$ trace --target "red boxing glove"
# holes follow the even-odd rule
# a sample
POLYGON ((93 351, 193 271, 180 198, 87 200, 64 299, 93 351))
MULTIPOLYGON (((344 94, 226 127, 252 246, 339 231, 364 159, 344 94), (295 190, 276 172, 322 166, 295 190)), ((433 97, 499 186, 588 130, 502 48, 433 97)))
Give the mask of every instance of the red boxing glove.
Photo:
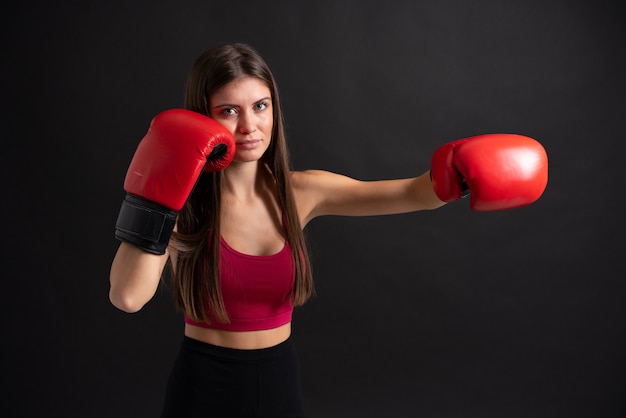
POLYGON ((534 139, 525 136, 512 134, 486 134, 450 142, 438 148, 432 156, 431 165, 431 176, 435 193, 443 201, 450 202, 470 194, 470 208, 476 211, 492 211, 516 208, 531 204, 541 196, 546 188, 548 176, 548 160, 546 152, 542 145, 534 139))
POLYGON ((154 117, 147 133, 140 142, 128 169, 124 184, 126 195, 116 223, 116 239, 130 243, 148 252, 159 254, 164 254, 176 220, 177 213, 183 206, 203 171, 219 171, 228 166, 234 157, 236 147, 231 133, 222 125, 208 117, 192 111, 181 109, 172 109, 161 112, 154 117))

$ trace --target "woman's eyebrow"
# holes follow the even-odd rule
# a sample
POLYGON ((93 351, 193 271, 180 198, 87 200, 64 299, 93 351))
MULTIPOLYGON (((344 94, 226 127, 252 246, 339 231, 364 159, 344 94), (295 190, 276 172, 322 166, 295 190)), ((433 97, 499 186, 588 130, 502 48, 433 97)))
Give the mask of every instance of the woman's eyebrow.
POLYGON ((217 104, 213 106, 213 108, 228 107, 240 107, 240 105, 233 104, 225 102, 226 103, 217 104))
MULTIPOLYGON (((215 105, 211 108, 215 109, 225 107, 230 107, 237 108, 242 106, 240 105, 227 102, 223 102, 215 105)), ((253 104, 255 104, 264 101, 271 101, 271 96, 268 96, 264 97, 254 101, 253 104)))

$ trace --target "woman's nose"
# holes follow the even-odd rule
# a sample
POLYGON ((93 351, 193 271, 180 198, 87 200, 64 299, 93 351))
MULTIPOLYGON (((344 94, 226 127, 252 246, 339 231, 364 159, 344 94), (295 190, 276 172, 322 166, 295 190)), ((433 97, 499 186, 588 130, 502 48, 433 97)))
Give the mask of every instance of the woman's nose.
POLYGON ((248 114, 242 114, 239 120, 238 127, 239 132, 243 134, 247 134, 256 131, 254 121, 252 116, 248 114))

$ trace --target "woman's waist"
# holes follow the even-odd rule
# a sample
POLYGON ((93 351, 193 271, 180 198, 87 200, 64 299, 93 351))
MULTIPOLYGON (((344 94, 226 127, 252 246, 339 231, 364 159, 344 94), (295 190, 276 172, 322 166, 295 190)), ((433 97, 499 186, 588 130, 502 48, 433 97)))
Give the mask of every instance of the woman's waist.
POLYGON ((282 343, 290 337, 291 333, 291 324, 290 322, 275 328, 261 330, 247 331, 233 331, 209 328, 194 325, 187 323, 185 325, 185 336, 209 344, 222 347, 245 350, 261 349, 273 347, 282 343))

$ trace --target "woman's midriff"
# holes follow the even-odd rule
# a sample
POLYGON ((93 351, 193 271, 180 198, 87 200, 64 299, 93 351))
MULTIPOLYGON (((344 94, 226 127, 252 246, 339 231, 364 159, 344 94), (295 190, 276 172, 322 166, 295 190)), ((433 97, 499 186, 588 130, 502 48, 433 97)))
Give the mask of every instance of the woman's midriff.
POLYGON ((200 327, 189 324, 185 324, 185 335, 190 338, 214 345, 224 347, 238 349, 259 349, 272 347, 281 343, 288 339, 291 334, 291 322, 276 328, 267 330, 238 332, 240 331, 226 331, 200 327))

